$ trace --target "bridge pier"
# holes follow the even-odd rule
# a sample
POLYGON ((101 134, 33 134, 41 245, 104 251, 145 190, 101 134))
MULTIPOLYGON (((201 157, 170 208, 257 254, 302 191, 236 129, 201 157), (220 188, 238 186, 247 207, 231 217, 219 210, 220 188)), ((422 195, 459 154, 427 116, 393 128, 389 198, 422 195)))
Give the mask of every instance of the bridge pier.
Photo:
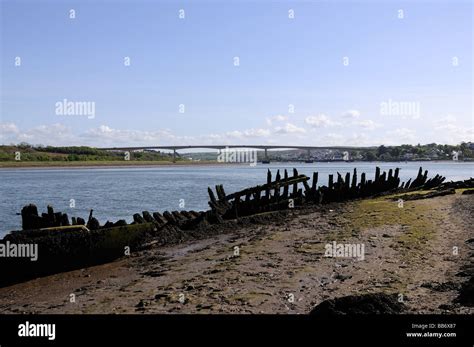
POLYGON ((173 149, 173 163, 177 162, 176 161, 176 149, 173 149))
POLYGON ((264 149, 264 159, 262 160, 262 164, 268 164, 270 163, 270 159, 269 161, 267 150, 269 149, 265 148, 264 149))
POLYGON ((313 163, 312 159, 311 161, 311 155, 309 147, 307 150, 307 160, 306 158, 305 163, 313 163))

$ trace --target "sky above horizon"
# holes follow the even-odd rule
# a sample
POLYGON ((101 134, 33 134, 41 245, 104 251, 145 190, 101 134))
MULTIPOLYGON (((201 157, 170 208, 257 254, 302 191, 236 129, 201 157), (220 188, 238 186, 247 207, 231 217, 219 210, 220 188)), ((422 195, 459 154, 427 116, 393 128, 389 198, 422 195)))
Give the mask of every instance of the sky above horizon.
POLYGON ((431 143, 457 144, 463 141, 474 141, 473 82, 473 1, 205 1, 60 1, 0 0, 1 36, 1 63, 0 144, 27 142, 32 144, 110 146, 238 144, 311 145, 352 145, 356 146, 431 143), (87 103, 88 108, 80 110, 80 103, 87 103))

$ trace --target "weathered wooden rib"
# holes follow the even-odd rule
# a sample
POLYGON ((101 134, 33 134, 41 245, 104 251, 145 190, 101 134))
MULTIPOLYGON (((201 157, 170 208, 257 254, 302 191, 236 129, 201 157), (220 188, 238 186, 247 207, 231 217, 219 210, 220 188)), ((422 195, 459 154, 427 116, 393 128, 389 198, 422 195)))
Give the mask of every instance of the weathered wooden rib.
POLYGON ((154 219, 148 211, 143 211, 142 213, 143 219, 147 222, 153 222, 154 220, 154 219))
POLYGON ((245 194, 250 193, 250 194, 269 189, 270 190, 274 189, 278 186, 282 187, 283 186, 296 185, 301 182, 309 180, 309 177, 303 175, 299 175, 295 177, 294 176, 287 179, 283 179, 278 182, 274 181, 260 186, 259 185, 249 188, 245 189, 241 191, 226 195, 225 200, 231 200, 238 196, 247 195, 245 194))
MULTIPOLYGON (((288 198, 289 192, 289 185, 284 185, 283 193, 283 197, 284 199, 288 198)), ((288 179, 288 173, 286 169, 285 168, 284 175, 284 180, 287 181, 288 179)))
POLYGON ((211 188, 207 188, 210 198, 209 205, 214 212, 220 215, 225 219, 229 219, 277 209, 287 208, 290 203, 290 199, 302 199, 302 190, 298 188, 298 183, 304 183, 306 192, 311 190, 306 182, 310 178, 304 175, 299 175, 296 169, 294 169, 293 176, 288 178, 288 172, 285 170, 283 179, 278 169, 274 182, 272 179, 272 174, 269 169, 267 173, 267 183, 244 189, 234 193, 226 195, 222 186, 216 186, 216 190, 219 200, 216 199, 214 193, 211 188), (293 187, 291 195, 289 193, 289 185, 293 187), (263 191, 265 194, 262 199, 263 191), (283 187, 283 193, 280 192, 283 187))

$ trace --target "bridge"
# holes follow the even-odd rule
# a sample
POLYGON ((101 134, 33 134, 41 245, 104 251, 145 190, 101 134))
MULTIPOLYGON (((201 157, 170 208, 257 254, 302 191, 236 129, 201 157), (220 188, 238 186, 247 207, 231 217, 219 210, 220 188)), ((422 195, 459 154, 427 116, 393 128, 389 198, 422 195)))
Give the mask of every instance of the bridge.
POLYGON ((177 153, 178 150, 193 149, 214 149, 219 150, 235 148, 243 148, 264 150, 264 163, 269 163, 268 155, 267 151, 271 149, 292 149, 307 150, 307 158, 310 162, 310 150, 335 150, 351 152, 350 151, 377 149, 377 147, 366 147, 344 146, 297 146, 291 145, 287 146, 283 145, 195 145, 173 146, 164 146, 158 145, 156 146, 121 147, 97 148, 101 150, 120 151, 152 150, 173 150, 173 162, 175 162, 177 153))

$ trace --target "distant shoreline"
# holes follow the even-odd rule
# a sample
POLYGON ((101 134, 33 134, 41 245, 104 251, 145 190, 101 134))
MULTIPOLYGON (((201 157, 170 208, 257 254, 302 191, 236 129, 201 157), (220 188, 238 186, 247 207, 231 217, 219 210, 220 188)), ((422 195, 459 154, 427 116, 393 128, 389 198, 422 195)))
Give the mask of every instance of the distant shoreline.
MULTIPOLYGON (((164 167, 200 166, 221 166, 225 165, 232 166, 248 166, 250 163, 226 163, 214 161, 179 161, 174 163, 170 161, 92 161, 62 162, 58 161, 38 162, 27 161, 21 162, 0 162, 0 170, 5 169, 45 169, 72 168, 76 169, 81 168, 87 169, 94 168, 123 168, 134 167, 141 168, 164 167)), ((428 163, 445 163, 454 162, 451 160, 438 160, 402 161, 366 161, 351 161, 346 163, 428 163)), ((305 162, 273 161, 270 164, 276 163, 281 164, 293 164, 298 163, 305 164, 305 162)), ((312 163, 345 163, 342 161, 315 161, 312 163)), ((457 163, 474 163, 474 161, 460 161, 457 163)), ((267 164, 259 164, 262 165, 269 165, 267 164)))

